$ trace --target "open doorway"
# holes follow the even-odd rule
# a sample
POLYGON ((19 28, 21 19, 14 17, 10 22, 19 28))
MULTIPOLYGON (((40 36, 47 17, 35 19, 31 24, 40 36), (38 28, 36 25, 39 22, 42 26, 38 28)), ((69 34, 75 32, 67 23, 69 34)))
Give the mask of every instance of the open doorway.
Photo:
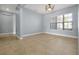
POLYGON ((0 37, 5 35, 6 36, 8 34, 16 34, 16 20, 15 22, 16 17, 15 19, 16 13, 16 5, 2 4, 0 6, 0 37))

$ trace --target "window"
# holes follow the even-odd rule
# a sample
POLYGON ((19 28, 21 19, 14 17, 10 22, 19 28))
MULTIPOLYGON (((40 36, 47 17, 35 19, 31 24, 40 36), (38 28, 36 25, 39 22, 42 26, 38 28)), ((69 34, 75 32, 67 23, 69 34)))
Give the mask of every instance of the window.
POLYGON ((57 16, 57 29, 63 29, 63 15, 59 15, 61 16, 57 16))
POLYGON ((64 17, 64 30, 68 30, 66 29, 72 30, 72 13, 68 13, 70 14, 65 14, 64 17))
POLYGON ((68 13, 68 14, 61 15, 53 17, 52 18, 50 24, 50 29, 54 29, 67 30, 72 30, 72 13, 68 13))
POLYGON ((60 29, 63 30, 61 29, 66 30, 72 30, 72 13, 68 13, 70 14, 66 14, 57 16, 57 29, 60 29))
POLYGON ((54 17, 52 17, 50 24, 50 29, 57 29, 57 25, 56 16, 54 17))

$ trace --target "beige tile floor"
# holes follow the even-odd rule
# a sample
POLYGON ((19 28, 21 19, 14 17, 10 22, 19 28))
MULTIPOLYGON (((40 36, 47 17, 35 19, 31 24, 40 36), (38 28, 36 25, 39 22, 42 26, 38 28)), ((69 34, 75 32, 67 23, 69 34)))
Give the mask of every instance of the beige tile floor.
POLYGON ((17 39, 15 36, 9 36, 3 37, 5 36, 2 37, 1 35, 0 40, 0 55, 76 55, 77 53, 77 39, 71 38, 60 36, 51 35, 43 33, 41 34, 35 35, 27 37, 26 37, 22 40, 17 39))

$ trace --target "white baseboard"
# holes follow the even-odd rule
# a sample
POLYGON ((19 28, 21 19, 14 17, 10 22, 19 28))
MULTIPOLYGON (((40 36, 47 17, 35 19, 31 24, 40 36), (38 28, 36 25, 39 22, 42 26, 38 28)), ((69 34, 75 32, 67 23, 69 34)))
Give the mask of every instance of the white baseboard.
POLYGON ((27 34, 20 36, 16 35, 17 38, 21 40, 25 37, 26 37, 39 34, 43 32, 39 32, 37 33, 27 34))
POLYGON ((0 35, 7 35, 12 34, 14 33, 0 33, 0 35))
POLYGON ((13 32, 13 34, 16 34, 16 32, 13 32))
POLYGON ((35 35, 42 33, 44 32, 38 32, 38 33, 26 34, 21 36, 21 37, 25 37, 35 35))
POLYGON ((77 39, 78 37, 77 36, 73 36, 69 35, 59 34, 55 33, 45 32, 45 33, 53 35, 57 35, 66 37, 75 38, 77 39))
POLYGON ((18 34, 12 33, 1 33, 0 35, 7 35, 12 34, 16 36, 17 38, 21 40, 25 37, 26 37, 39 34, 43 32, 39 32, 37 33, 27 34, 20 36, 16 35, 18 34))
POLYGON ((44 33, 50 34, 53 35, 57 35, 66 37, 75 38, 77 39, 79 37, 68 35, 59 34, 55 33, 45 32, 39 32, 37 33, 27 34, 20 36, 19 36, 14 33, 1 33, 0 35, 7 35, 11 34, 16 35, 17 38, 21 40, 25 37, 26 37, 39 34, 44 33))
POLYGON ((50 34, 53 35, 57 35, 66 37, 75 38, 77 39, 79 37, 75 36, 67 35, 54 33, 46 32, 39 32, 37 33, 27 34, 20 36, 15 35, 20 39, 23 39, 23 37, 26 37, 39 34, 44 33, 50 34))
POLYGON ((39 34, 43 32, 39 32, 37 33, 27 34, 20 36, 16 35, 17 38, 21 40, 25 37, 26 37, 39 34))
POLYGON ((17 38, 21 40, 23 39, 23 37, 16 35, 17 38))

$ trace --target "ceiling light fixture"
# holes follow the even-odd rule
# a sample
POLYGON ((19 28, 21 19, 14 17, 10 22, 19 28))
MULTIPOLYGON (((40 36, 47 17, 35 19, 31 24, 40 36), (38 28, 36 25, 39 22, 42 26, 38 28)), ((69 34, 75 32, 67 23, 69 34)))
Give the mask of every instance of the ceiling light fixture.
POLYGON ((45 6, 46 11, 51 12, 54 8, 55 5, 53 4, 49 4, 45 6))
POLYGON ((6 8, 6 11, 9 11, 9 8, 6 8))

